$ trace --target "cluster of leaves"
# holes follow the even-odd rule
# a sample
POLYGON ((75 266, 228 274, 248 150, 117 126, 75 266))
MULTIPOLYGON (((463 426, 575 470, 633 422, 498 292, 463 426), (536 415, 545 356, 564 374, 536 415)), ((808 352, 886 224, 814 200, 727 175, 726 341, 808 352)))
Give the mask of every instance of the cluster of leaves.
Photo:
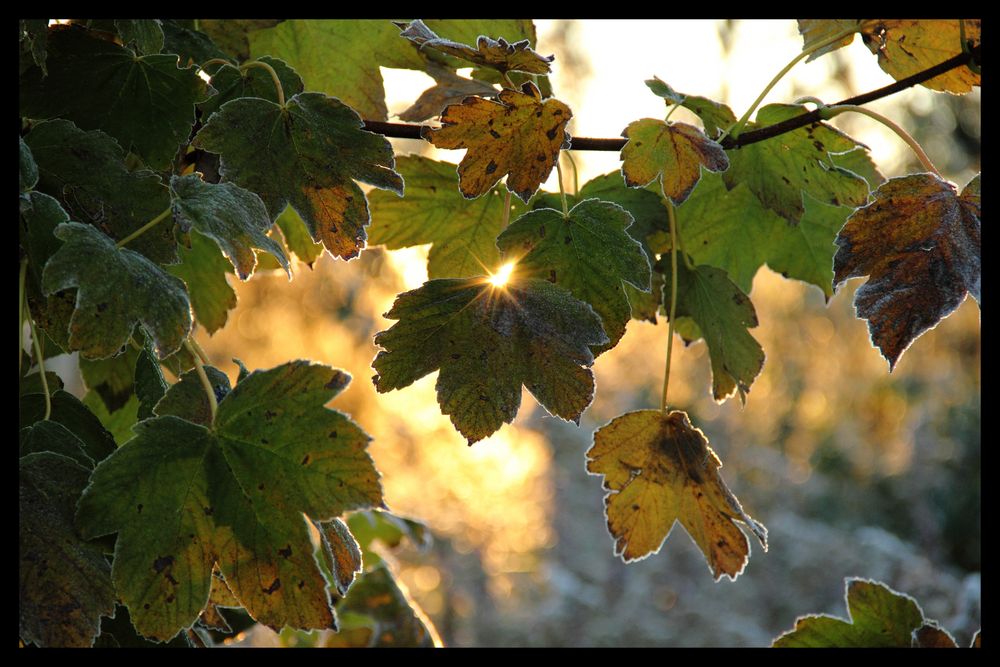
MULTIPOLYGON (((119 601, 142 638, 212 641, 207 629, 228 627, 217 608, 236 607, 273 629, 336 628, 339 610, 347 643, 434 642, 434 631, 413 613, 385 567, 371 567, 354 518, 384 507, 378 473, 367 453, 368 436, 349 417, 324 407, 351 379, 342 370, 298 360, 253 373, 242 367, 235 387, 190 340, 195 321, 211 333, 223 326, 236 299, 225 274, 247 280, 261 266, 291 270, 289 254, 310 264, 324 251, 349 261, 370 242, 396 248, 431 243, 427 284, 399 296, 386 316, 398 322, 375 337, 374 381, 378 392, 400 389, 437 370, 440 407, 471 445, 515 419, 524 386, 550 414, 576 423, 594 398, 593 359, 618 344, 631 318, 655 322, 662 311, 688 343, 704 338, 711 360, 713 397, 721 402, 738 393, 743 402, 764 365, 764 351, 749 331, 759 322, 747 292, 760 265, 818 286, 827 296, 849 276, 872 276, 856 300, 890 366, 917 336, 956 308, 968 290, 979 300, 979 176, 962 191, 928 173, 885 181, 861 144, 822 121, 736 150, 718 143, 739 122, 727 105, 679 92, 657 78, 647 82, 653 94, 693 112, 703 126, 644 118, 625 127, 622 170, 594 179, 572 194, 538 192, 569 145, 570 107, 554 97, 547 79, 552 59, 534 52, 531 21, 201 21, 107 20, 48 26, 44 20, 20 22, 20 238, 22 290, 40 367, 45 356, 77 350, 89 393, 82 403, 21 363, 21 639, 40 645, 90 645, 119 601), (364 130, 364 121, 387 118, 379 66, 421 69, 437 81, 403 116, 411 120, 440 119, 420 134, 438 148, 468 150, 459 165, 413 156, 397 159, 387 139, 364 130), (51 567, 56 558, 77 563, 81 576, 51 567), (169 385, 161 366, 180 379, 169 385), (471 62, 471 78, 456 74, 471 62)), ((607 526, 626 562, 655 553, 678 521, 702 549, 714 578, 737 578, 751 549, 738 521, 766 544, 766 528, 747 514, 719 476, 720 461, 685 413, 664 408, 622 414, 596 432, 587 470, 604 477, 607 526)), ((942 48, 924 22, 853 23, 890 73, 901 78, 942 48), (910 68, 898 65, 915 41, 922 46, 910 68)), ((803 21, 806 49, 818 56, 845 26, 803 21)), ((766 127, 802 113, 802 105, 772 104, 760 109, 749 129, 766 127)), ((978 21, 961 27, 970 43, 979 41, 978 21)))

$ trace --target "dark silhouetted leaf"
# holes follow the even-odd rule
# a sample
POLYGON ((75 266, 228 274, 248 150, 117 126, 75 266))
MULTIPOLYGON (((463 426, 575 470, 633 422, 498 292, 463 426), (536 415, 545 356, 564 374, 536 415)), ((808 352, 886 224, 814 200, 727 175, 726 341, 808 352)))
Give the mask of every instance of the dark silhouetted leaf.
POLYGON ((124 46, 135 50, 137 54, 156 54, 162 51, 164 44, 164 35, 158 19, 115 19, 115 25, 124 46))
MULTIPOLYGON (((241 70, 232 65, 223 65, 215 69, 211 77, 211 85, 218 93, 199 105, 202 115, 202 123, 226 102, 242 97, 257 97, 277 103, 278 99, 275 83, 268 71, 261 67, 247 67, 241 70)), ((281 60, 264 56, 257 60, 271 66, 275 71, 281 84, 283 93, 286 99, 304 91, 303 83, 297 72, 281 60)))

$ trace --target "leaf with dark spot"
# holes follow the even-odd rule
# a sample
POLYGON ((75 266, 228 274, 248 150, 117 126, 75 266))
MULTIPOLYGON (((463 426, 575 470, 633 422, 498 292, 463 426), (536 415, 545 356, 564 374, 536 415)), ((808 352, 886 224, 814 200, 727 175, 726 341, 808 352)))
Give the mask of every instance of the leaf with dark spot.
POLYGON ((619 416, 595 432, 593 445, 587 453, 587 470, 592 474, 604 476, 603 487, 610 492, 604 499, 608 529, 615 541, 615 553, 628 563, 658 552, 676 522, 681 524, 703 553, 716 580, 727 574, 733 580, 743 571, 750 554, 749 542, 735 522, 744 523, 767 550, 767 529, 747 514, 720 476, 721 463, 702 432, 692 426, 685 412, 673 411, 668 414, 655 410, 640 410, 619 416))

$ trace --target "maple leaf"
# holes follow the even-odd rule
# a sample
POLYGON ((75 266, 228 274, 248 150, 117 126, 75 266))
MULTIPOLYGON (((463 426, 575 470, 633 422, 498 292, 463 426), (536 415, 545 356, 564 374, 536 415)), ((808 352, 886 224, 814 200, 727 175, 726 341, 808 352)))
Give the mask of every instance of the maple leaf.
POLYGON ((403 194, 403 181, 393 169, 394 161, 391 145, 384 137, 362 130, 363 122, 356 112, 338 100, 319 93, 306 92, 293 96, 283 107, 261 98, 239 98, 231 101, 214 114, 194 138, 193 145, 221 155, 221 173, 223 177, 259 195, 274 219, 289 203, 306 223, 313 238, 322 242, 333 256, 349 259, 356 257, 364 246, 369 215, 365 196, 355 180, 403 194))
POLYGON ((112 42, 94 37, 88 31, 75 26, 54 26, 48 30, 47 77, 37 68, 32 68, 20 78, 20 107, 22 115, 39 119, 61 117, 72 121, 84 130, 103 130, 113 137, 127 150, 142 156, 150 166, 159 169, 167 168, 181 144, 185 142, 195 122, 195 104, 208 97, 207 85, 198 77, 195 68, 179 69, 175 54, 157 54, 138 56, 130 50, 112 42))
POLYGON ((603 487, 610 492, 604 499, 609 532, 616 541, 614 552, 628 562, 644 558, 660 549, 677 521, 681 524, 703 553, 716 580, 724 574, 735 580, 745 567, 750 551, 747 539, 734 521, 743 522, 757 537, 766 551, 767 529, 748 515, 717 472, 722 465, 702 432, 692 426, 686 413, 674 410, 668 414, 655 410, 640 410, 621 415, 595 432, 593 445, 587 453, 587 469, 591 474, 604 476, 603 487))
POLYGON ((519 71, 535 74, 548 74, 550 70, 550 63, 554 60, 554 56, 543 57, 530 48, 530 42, 526 39, 511 44, 501 37, 496 40, 481 34, 477 40, 476 48, 440 37, 426 26, 422 20, 418 19, 408 23, 394 23, 401 31, 400 36, 405 37, 422 49, 429 48, 466 60, 480 66, 489 67, 502 72, 519 71))
MULTIPOLYGON (((894 78, 900 80, 941 63, 959 54, 962 50, 959 19, 881 19, 866 22, 862 35, 863 41, 873 54, 877 54, 880 67, 894 78)), ((963 65, 920 84, 930 89, 959 94, 969 93, 974 86, 981 86, 981 75, 963 65)), ((973 45, 981 43, 981 19, 964 19, 965 39, 973 45)))
POLYGON ((810 647, 909 648, 913 640, 913 633, 924 624, 923 612, 915 600, 907 595, 899 593, 879 582, 849 577, 846 581, 846 601, 850 621, 827 615, 809 615, 797 619, 795 629, 775 639, 772 646, 781 648, 810 647))
POLYGON ((735 115, 728 106, 705 97, 679 93, 666 83, 654 76, 655 78, 644 81, 653 93, 663 98, 667 105, 678 105, 686 108, 698 116, 701 120, 705 129, 705 134, 712 138, 717 138, 722 131, 734 124, 737 120, 735 115))
MULTIPOLYGON (((678 260, 678 268, 676 316, 679 320, 690 317, 698 327, 698 331, 705 339, 711 360, 714 399, 720 403, 737 391, 743 404, 750 386, 762 369, 765 357, 762 348, 747 330, 758 325, 756 313, 751 301, 728 277, 725 271, 705 265, 696 266, 693 270, 687 268, 686 263, 678 260)), ((671 292, 671 271, 664 271, 663 300, 664 310, 668 312, 671 292)))
POLYGON ((968 291, 979 303, 981 284, 981 223, 980 174, 971 180, 959 197, 954 185, 931 174, 916 174, 889 180, 875 191, 873 203, 854 211, 835 240, 839 248, 834 258, 834 287, 852 277, 869 276, 869 280, 856 291, 855 304, 858 316, 868 320, 872 339, 893 369, 900 356, 915 339, 958 307, 968 291))
POLYGON ((507 258, 516 261, 519 273, 527 277, 544 279, 567 289, 577 298, 593 307, 601 318, 608 341, 594 351, 598 353, 615 346, 625 332, 626 323, 632 317, 629 303, 622 286, 627 282, 643 292, 649 290, 650 264, 640 244, 625 232, 633 223, 632 215, 616 204, 589 199, 576 204, 566 217, 561 211, 545 208, 528 212, 513 222, 496 240, 497 245, 507 258))
MULTIPOLYGON (((350 381, 346 372, 298 360, 269 370, 251 373, 220 401, 212 428, 161 411, 157 405, 157 416, 134 425, 135 436, 98 467, 78 507, 77 524, 86 538, 118 532, 112 577, 139 633, 162 642, 193 623, 209 601, 213 565, 217 563, 236 599, 256 620, 271 627, 328 628, 334 621, 325 581, 315 561, 304 514, 316 521, 327 521, 348 510, 382 505, 379 477, 366 450, 369 437, 345 415, 322 407, 350 381)), ((174 400, 175 411, 186 412, 190 401, 174 400)))
POLYGON ((439 148, 455 149, 464 148, 469 149, 459 165, 460 189, 465 198, 473 199, 487 193, 501 178, 509 174, 506 184, 508 189, 526 203, 548 177, 558 158, 560 150, 569 146, 570 137, 565 128, 572 116, 571 109, 555 98, 542 101, 538 90, 532 83, 526 83, 520 91, 505 89, 499 94, 497 102, 475 97, 467 98, 462 104, 447 106, 441 118, 443 126, 438 129, 422 127, 421 136, 439 148))
MULTIPOLYGON (((835 128, 821 121, 761 142, 728 151, 731 167, 723 174, 726 185, 731 189, 744 182, 763 204, 794 225, 804 214, 803 191, 820 202, 836 206, 845 205, 855 207, 867 203, 869 187, 865 179, 857 173, 839 165, 832 155, 867 148, 835 128)), ((756 128, 766 127, 803 113, 807 110, 801 105, 773 104, 760 108, 755 121, 747 126, 756 128)), ((868 156, 860 155, 851 159, 861 163, 868 156)), ((872 165, 868 171, 877 173, 872 165)))
POLYGON ((725 150, 696 127, 683 123, 671 123, 649 118, 631 122, 622 135, 628 140, 621 152, 622 174, 628 187, 643 187, 658 178, 664 196, 669 197, 675 205, 684 202, 701 177, 701 167, 713 172, 725 171, 730 166, 725 150))
MULTIPOLYGON (((500 255, 495 239, 504 227, 504 189, 501 185, 490 195, 471 201, 464 198, 457 188, 456 164, 439 162, 420 156, 413 155, 399 158, 397 168, 407 185, 406 195, 401 199, 388 193, 375 192, 370 195, 372 222, 369 232, 369 243, 383 244, 390 249, 432 243, 428 256, 427 269, 429 278, 456 278, 482 275, 500 265, 500 255)), ((512 218, 525 210, 521 201, 513 200, 512 218)))
POLYGON ((154 340, 158 356, 162 359, 176 351, 187 337, 193 324, 188 296, 184 284, 141 255, 126 248, 118 248, 110 238, 90 225, 70 222, 58 225, 54 235, 65 242, 46 264, 42 278, 42 290, 47 294, 77 287, 75 306, 69 328, 69 347, 87 358, 103 358, 115 355, 127 342, 136 323, 140 323, 154 340))
POLYGON ((566 420, 576 421, 593 399, 594 381, 590 368, 594 359, 590 347, 607 343, 599 317, 590 306, 574 298, 569 292, 542 279, 521 279, 515 274, 503 287, 492 286, 486 278, 430 280, 419 288, 399 295, 386 317, 400 321, 375 336, 375 343, 383 348, 371 363, 377 374, 372 378, 379 393, 405 387, 435 370, 440 370, 436 386, 440 407, 470 444, 486 437, 514 419, 519 407, 523 384, 550 413, 566 420))

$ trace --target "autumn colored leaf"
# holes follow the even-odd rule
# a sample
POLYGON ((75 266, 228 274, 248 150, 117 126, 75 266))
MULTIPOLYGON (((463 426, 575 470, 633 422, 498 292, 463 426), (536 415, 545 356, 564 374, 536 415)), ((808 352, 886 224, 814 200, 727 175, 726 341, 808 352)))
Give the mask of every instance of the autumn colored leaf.
POLYGON ((558 158, 561 149, 569 146, 569 135, 565 128, 573 113, 565 104, 555 99, 542 100, 536 87, 528 82, 521 91, 503 90, 495 102, 481 98, 468 98, 462 104, 449 106, 441 117, 442 127, 438 129, 422 128, 421 135, 439 148, 455 149, 464 148, 469 149, 459 165, 460 189, 465 198, 473 199, 486 193, 508 173, 507 188, 526 203, 548 177, 558 158))
POLYGON ((846 602, 850 621, 827 615, 812 615, 801 617, 796 621, 795 628, 774 640, 772 647, 783 648, 835 647, 876 648, 909 648, 913 640, 913 633, 924 624, 923 612, 914 599, 907 595, 899 593, 879 582, 849 577, 846 581, 846 602))
POLYGON ((160 642, 191 626, 208 603, 215 562, 238 601, 257 621, 272 627, 329 628, 334 622, 326 583, 316 563, 304 516, 324 522, 346 511, 382 505, 379 477, 367 452, 368 436, 346 416, 322 406, 347 385, 350 377, 342 371, 301 361, 250 374, 219 402, 217 416, 211 429, 170 414, 136 423, 135 436, 97 468, 78 508, 77 524, 86 538, 118 532, 112 575, 118 595, 128 607, 137 631, 160 642))
POLYGON ((680 204, 688 197, 701 176, 701 168, 714 172, 725 171, 729 166, 729 161, 723 148, 709 138, 699 129, 684 123, 671 123, 649 118, 631 122, 622 135, 628 140, 621 153, 622 171, 626 184, 630 187, 643 187, 658 178, 664 196, 669 197, 674 204, 680 204))
MULTIPOLYGON (((751 300, 728 278, 725 271, 701 264, 692 270, 678 257, 676 315, 678 319, 689 317, 694 321, 706 342, 711 360, 714 399, 720 403, 737 391, 744 404, 751 385, 763 367, 764 354, 760 345, 746 329, 756 327, 758 323, 756 313, 751 300)), ((671 289, 671 271, 664 271, 663 303, 665 312, 669 312, 671 289)))
POLYGON ((228 587, 223 577, 217 567, 213 569, 208 604, 199 617, 198 623, 208 628, 217 630, 226 633, 231 633, 232 629, 221 612, 221 608, 240 608, 241 606, 239 602, 228 587))
POLYGON ((127 342, 135 325, 140 324, 153 339, 158 356, 162 359, 176 351, 187 337, 193 324, 188 296, 184 284, 141 255, 126 248, 118 248, 110 238, 90 225, 71 222, 60 224, 55 231, 55 236, 65 242, 49 260, 44 269, 42 280, 43 291, 47 294, 77 287, 75 308, 70 324, 69 346, 88 358, 103 358, 116 355, 127 342))
POLYGON ((502 37, 495 39, 482 35, 478 37, 475 48, 468 45, 439 37, 422 20, 418 19, 408 23, 395 23, 401 30, 400 35, 414 43, 422 50, 426 48, 433 49, 462 59, 480 66, 492 68, 501 72, 520 71, 535 74, 548 74, 554 56, 543 57, 530 48, 530 42, 526 39, 511 44, 502 37))
POLYGON ((35 67, 20 78, 20 107, 22 115, 40 119, 60 117, 72 121, 84 130, 102 130, 116 139, 125 150, 138 154, 153 168, 166 169, 181 145, 186 141, 195 122, 195 104, 207 97, 207 85, 198 77, 195 68, 180 69, 175 54, 155 54, 138 56, 130 50, 112 42, 91 36, 88 31, 74 26, 53 26, 48 32, 46 68, 48 77, 35 67))
POLYGON ((590 368, 594 358, 590 347, 608 342, 599 317, 590 306, 574 298, 568 291, 545 280, 519 278, 516 273, 503 287, 496 287, 483 278, 430 280, 419 288, 399 295, 386 317, 400 321, 375 336, 375 343, 383 348, 373 361, 375 389, 380 393, 405 387, 435 370, 440 370, 436 386, 439 406, 470 444, 487 437, 514 419, 520 404, 522 385, 526 386, 544 408, 562 419, 576 421, 593 399, 594 381, 590 368))
POLYGON ((957 308, 969 292, 980 303, 981 275, 981 222, 980 175, 974 177, 959 196, 954 185, 931 174, 917 174, 888 180, 874 194, 874 202, 854 212, 837 237, 838 250, 834 259, 834 287, 852 277, 869 276, 869 280, 856 291, 855 304, 858 316, 868 320, 872 340, 889 363, 891 371, 902 354, 915 339, 957 308))
MULTIPOLYGON (((795 225, 804 213, 803 191, 820 202, 836 206, 845 205, 855 207, 868 203, 869 187, 865 179, 857 173, 838 165, 831 155, 867 148, 828 124, 818 122, 770 139, 728 151, 731 167, 724 174, 725 184, 731 189, 744 182, 764 205, 795 225)), ((760 108, 750 128, 763 128, 804 113, 806 109, 801 105, 773 104, 760 108)), ((859 156, 852 159, 861 162, 865 156, 859 156)))
POLYGON ((913 632, 913 642, 912 646, 915 648, 959 648, 953 637, 945 630, 931 623, 926 623, 913 632))
POLYGON ((231 101, 213 115, 192 141, 196 146, 221 155, 221 173, 223 177, 259 195, 274 219, 289 203, 305 222, 313 238, 322 242, 333 256, 349 259, 357 256, 364 247, 369 214, 365 196, 355 180, 403 194, 403 181, 393 169, 394 161, 391 145, 384 137, 362 130, 363 122, 356 112, 338 100, 319 93, 305 92, 291 97, 284 107, 260 98, 240 98, 231 101))
MULTIPOLYGON (((398 158, 398 171, 407 184, 406 194, 402 199, 388 193, 375 192, 370 195, 372 223, 369 229, 369 242, 393 249, 431 243, 427 267, 429 279, 479 276, 496 269, 500 263, 500 253, 496 245, 496 238, 503 228, 504 187, 500 185, 491 195, 472 201, 463 198, 457 187, 456 165, 415 155, 398 158)), ((514 199, 510 216, 515 217, 526 209, 521 202, 514 199)))
MULTIPOLYGON (((308 226, 292 206, 286 206, 275 222, 281 233, 288 248, 297 258, 311 268, 317 259, 323 254, 324 244, 315 242, 310 234, 308 226)), ((373 191, 373 195, 378 193, 373 191)))
MULTIPOLYGON (((20 459, 19 476, 19 637, 40 647, 90 647, 99 631, 101 616, 112 613, 115 603, 115 590, 112 584, 110 568, 101 547, 80 539, 74 527, 73 516, 77 502, 90 477, 91 467, 59 453, 35 450, 20 459)), ((73 435, 59 424, 42 421, 33 426, 32 431, 55 429, 64 434, 73 435)))
POLYGON ((625 332, 626 324, 631 317, 631 309, 623 287, 626 282, 643 291, 649 290, 650 264, 640 244, 625 232, 633 223, 633 218, 626 210, 614 203, 589 199, 576 204, 566 217, 560 211, 549 208, 537 209, 525 214, 510 224, 496 240, 497 245, 508 260, 515 261, 521 275, 545 280, 568 289, 576 298, 590 305, 601 318, 608 342, 595 349, 595 354, 614 347, 625 332))
POLYGON ((706 135, 711 138, 718 138, 719 134, 737 122, 736 116, 728 106, 705 97, 679 93, 657 77, 644 81, 653 93, 663 98, 667 105, 678 105, 686 108, 698 116, 703 123, 706 135))
POLYGON ((722 465, 702 432, 692 426, 686 413, 674 410, 668 414, 655 410, 640 410, 621 415, 595 432, 593 445, 587 453, 587 469, 591 474, 604 476, 603 487, 610 492, 604 499, 609 532, 615 540, 615 553, 628 562, 641 559, 659 550, 677 521, 681 524, 703 553, 716 580, 725 574, 734 579, 743 571, 750 554, 749 542, 735 522, 743 522, 767 549, 767 529, 748 515, 717 472, 722 465))
MULTIPOLYGON (((862 35, 863 41, 873 54, 877 54, 880 67, 898 81, 941 63, 962 52, 960 19, 880 19, 866 22, 862 35)), ((949 71, 920 84, 934 90, 962 94, 970 92, 974 86, 981 86, 981 76, 966 65, 949 71)), ((964 19, 965 38, 972 46, 981 43, 981 19, 964 19)))
POLYGON ((819 44, 832 38, 837 34, 852 27, 857 30, 840 39, 814 51, 806 59, 806 63, 814 60, 827 53, 834 51, 850 44, 854 39, 855 32, 861 32, 862 20, 838 19, 798 19, 798 30, 803 39, 803 51, 809 50, 819 44))
POLYGON ((247 280, 252 274, 257 262, 254 248, 263 250, 275 256, 291 278, 289 263, 280 245, 266 235, 273 222, 259 196, 232 183, 213 184, 205 182, 197 175, 173 176, 170 181, 171 203, 174 219, 184 233, 194 229, 215 241, 224 254, 231 262, 241 280, 247 280))
POLYGON ((328 568, 333 578, 337 593, 342 597, 346 595, 356 577, 362 570, 362 553, 358 542, 352 534, 347 524, 338 518, 334 518, 330 521, 321 523, 316 526, 319 530, 328 568))

